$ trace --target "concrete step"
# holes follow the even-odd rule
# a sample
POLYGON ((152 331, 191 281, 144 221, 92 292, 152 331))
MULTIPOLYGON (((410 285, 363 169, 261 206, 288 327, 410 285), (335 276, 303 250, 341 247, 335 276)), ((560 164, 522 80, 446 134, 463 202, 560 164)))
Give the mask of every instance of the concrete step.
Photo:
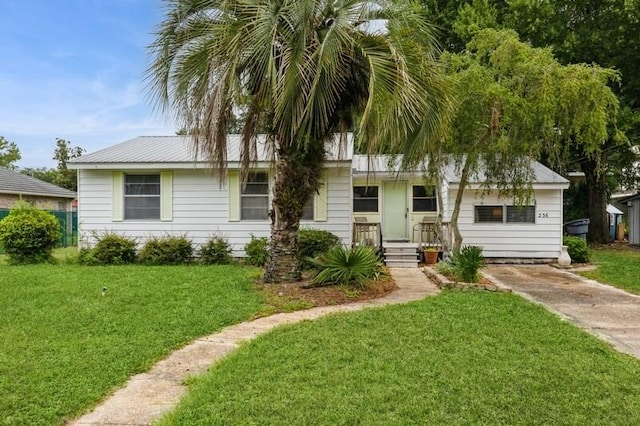
POLYGON ((417 261, 418 257, 417 253, 412 253, 414 254, 386 254, 385 257, 386 260, 396 260, 401 261, 399 260, 410 261, 417 261))
POLYGON ((384 252, 388 254, 394 253, 395 254, 414 254, 417 252, 416 248, 412 247, 394 247, 392 248, 386 248, 385 247, 384 252))
POLYGON ((385 250, 391 248, 410 248, 414 249, 414 250, 418 248, 419 243, 415 242, 383 242, 383 247, 385 250))
POLYGON ((418 261, 417 259, 413 261, 408 260, 390 259, 386 259, 385 263, 387 267, 392 268, 417 268, 418 266, 418 261))

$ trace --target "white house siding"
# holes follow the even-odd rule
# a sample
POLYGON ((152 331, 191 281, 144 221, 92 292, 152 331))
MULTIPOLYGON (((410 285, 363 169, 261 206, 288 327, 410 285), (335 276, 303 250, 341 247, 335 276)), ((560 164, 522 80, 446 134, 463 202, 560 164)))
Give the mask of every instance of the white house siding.
MULTIPOLYGON (((175 236, 185 235, 193 241, 194 245, 200 245, 212 236, 219 235, 228 239, 236 256, 244 256, 244 247, 250 240, 252 234, 257 237, 268 236, 270 231, 269 221, 229 221, 229 198, 227 186, 221 187, 217 178, 199 169, 181 169, 173 170, 173 213, 171 221, 149 220, 135 220, 113 221, 112 216, 112 170, 93 170, 81 169, 79 173, 79 228, 81 239, 81 246, 90 246, 95 244, 95 233, 113 232, 134 238, 141 244, 150 237, 175 236)), ((330 231, 340 237, 345 244, 350 243, 351 233, 350 193, 351 189, 349 168, 334 168, 326 169, 327 195, 327 222, 303 221, 302 226, 330 231)), ((136 172, 155 173, 165 170, 157 169, 144 169, 136 172)))
MULTIPOLYGON (((480 191, 466 190, 462 201, 458 223, 463 239, 463 245, 474 245, 482 247, 485 258, 553 259, 558 257, 561 249, 562 239, 562 189, 536 189, 534 194, 535 200, 535 224, 513 223, 474 223, 474 205, 514 205, 510 199, 501 199, 494 193, 480 197, 480 191)), ((452 201, 448 206, 446 218, 450 218, 454 205, 457 189, 450 189, 448 198, 452 201)))

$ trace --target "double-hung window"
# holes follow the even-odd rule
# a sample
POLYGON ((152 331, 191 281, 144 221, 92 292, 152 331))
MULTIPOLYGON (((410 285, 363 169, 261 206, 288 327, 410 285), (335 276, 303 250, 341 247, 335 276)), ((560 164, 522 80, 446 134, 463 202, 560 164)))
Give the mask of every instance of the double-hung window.
POLYGON ((131 174, 124 175, 124 220, 160 220, 161 189, 160 178, 160 174, 149 174, 145 175, 131 174))
POLYGON ((353 212, 378 212, 378 186, 353 186, 353 212))
POLYGON ((267 172, 256 172, 249 174, 248 178, 241 192, 240 201, 241 220, 267 220, 269 208, 269 177, 267 172))
POLYGON ((437 205, 435 189, 434 187, 427 187, 420 185, 414 185, 412 189, 412 206, 414 212, 437 212, 437 205))
POLYGON ((303 211, 302 215, 301 220, 310 220, 308 221, 314 220, 314 205, 315 193, 312 193, 307 200, 304 206, 303 207, 303 211))

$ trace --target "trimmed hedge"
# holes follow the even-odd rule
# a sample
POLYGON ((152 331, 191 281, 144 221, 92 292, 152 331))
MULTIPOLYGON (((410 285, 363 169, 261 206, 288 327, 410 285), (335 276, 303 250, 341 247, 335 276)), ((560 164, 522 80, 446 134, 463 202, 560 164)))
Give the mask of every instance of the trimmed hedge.
POLYGON ((58 244, 61 235, 59 222, 51 213, 38 209, 23 201, 18 201, 10 211, 9 215, 0 221, 0 244, 9 258, 9 262, 15 264, 25 264, 47 262, 53 262, 52 251, 58 244))

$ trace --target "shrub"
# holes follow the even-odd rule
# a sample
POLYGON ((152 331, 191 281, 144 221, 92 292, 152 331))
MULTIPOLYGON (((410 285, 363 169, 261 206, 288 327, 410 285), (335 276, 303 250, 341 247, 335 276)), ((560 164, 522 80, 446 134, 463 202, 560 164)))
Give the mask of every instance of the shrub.
POLYGON ((482 248, 477 246, 464 246, 459 252, 454 255, 454 262, 457 274, 461 281, 473 283, 478 281, 478 275, 479 269, 485 265, 485 260, 482 254, 482 248))
POLYGON ((93 249, 89 250, 81 250, 78 256, 79 263, 89 265, 114 265, 135 263, 136 259, 136 241, 130 238, 120 235, 112 233, 106 233, 98 237, 98 241, 93 249))
POLYGON ((319 272, 314 276, 313 281, 316 284, 320 284, 333 283, 346 285, 353 284, 361 288, 365 285, 367 280, 378 278, 382 270, 382 263, 374 248, 366 246, 359 246, 351 249, 343 246, 335 246, 329 250, 326 254, 320 256, 314 260, 314 264, 319 268, 319 272))
POLYGON ((20 201, 14 205, 9 214, 0 223, 0 244, 9 258, 10 263, 23 264, 53 261, 52 251, 58 244, 61 234, 58 220, 50 213, 38 209, 25 202, 20 201))
POLYGON ((178 237, 167 236, 160 238, 152 238, 147 241, 140 252, 139 257, 139 262, 148 265, 170 265, 185 264, 190 262, 193 255, 193 249, 192 242, 184 236, 178 237))
POLYGON ((589 248, 587 244, 582 238, 575 236, 563 236, 563 245, 566 245, 568 253, 571 258, 572 262, 579 263, 584 263, 589 262, 590 258, 590 252, 589 248))
POLYGON ((436 263, 435 268, 438 273, 447 277, 454 280, 458 280, 458 271, 456 265, 450 261, 441 261, 436 263))
POLYGON ((227 240, 221 237, 212 237, 200 248, 200 255, 202 263, 207 264, 228 264, 233 263, 232 250, 227 240))
POLYGON ((245 252, 246 256, 245 261, 249 264, 256 266, 263 267, 267 263, 269 256, 268 248, 269 240, 265 237, 256 238, 251 234, 251 241, 245 245, 245 252))
POLYGON ((300 229, 298 233, 298 249, 299 257, 304 268, 309 268, 313 266, 313 262, 308 258, 314 258, 329 251, 332 248, 340 243, 340 238, 330 232, 316 229, 300 229))

